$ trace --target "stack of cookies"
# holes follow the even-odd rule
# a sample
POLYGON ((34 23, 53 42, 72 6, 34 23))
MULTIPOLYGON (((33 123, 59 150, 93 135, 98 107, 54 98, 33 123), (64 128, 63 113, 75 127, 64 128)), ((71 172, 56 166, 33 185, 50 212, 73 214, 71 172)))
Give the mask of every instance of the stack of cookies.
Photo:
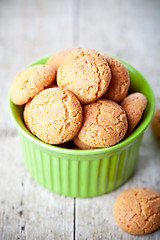
POLYGON ((75 49, 68 49, 58 53, 49 58, 45 65, 36 65, 28 68, 16 75, 11 87, 11 91, 10 95, 13 102, 18 105, 25 105, 24 110, 24 121, 27 127, 33 134, 46 143, 58 145, 72 140, 78 149, 90 149, 108 147, 112 146, 131 134, 141 118, 147 104, 147 99, 142 93, 133 93, 127 96, 130 84, 129 74, 126 67, 122 63, 116 59, 107 55, 98 53, 97 51, 88 49, 77 48, 75 49))

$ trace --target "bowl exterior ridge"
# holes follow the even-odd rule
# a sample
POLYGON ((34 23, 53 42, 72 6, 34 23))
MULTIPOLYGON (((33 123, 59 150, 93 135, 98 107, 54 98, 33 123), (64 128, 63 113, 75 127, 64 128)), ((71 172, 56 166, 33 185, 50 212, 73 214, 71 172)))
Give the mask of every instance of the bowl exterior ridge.
POLYGON ((55 153, 51 153, 46 150, 38 148, 34 145, 19 132, 26 167, 27 169, 35 180, 44 187, 56 193, 67 196, 76 197, 91 197, 101 195, 108 192, 112 191, 120 186, 131 176, 134 171, 137 161, 139 149, 142 137, 142 134, 135 139, 132 144, 123 149, 116 153, 108 155, 109 154, 100 154, 94 159, 91 155, 89 160, 87 155, 82 157, 78 162, 74 154, 71 158, 64 156, 59 156, 55 153))

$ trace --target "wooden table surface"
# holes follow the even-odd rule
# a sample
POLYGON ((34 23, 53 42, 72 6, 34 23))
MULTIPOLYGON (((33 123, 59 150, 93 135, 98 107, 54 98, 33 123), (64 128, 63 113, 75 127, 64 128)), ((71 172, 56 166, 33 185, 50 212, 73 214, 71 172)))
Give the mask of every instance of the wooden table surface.
POLYGON ((0 203, 0 240, 16 239, 39 240, 44 239, 87 240, 96 239, 109 240, 124 239, 128 240, 143 239, 160 239, 160 230, 145 236, 133 236, 124 232, 118 227, 113 218, 112 209, 116 197, 123 190, 135 186, 150 187, 160 192, 160 142, 156 141, 152 134, 149 126, 144 135, 138 161, 137 167, 135 172, 128 182, 114 192, 99 197, 84 199, 76 199, 57 195, 46 190, 33 180, 25 169, 22 157, 19 138, 17 132, 8 115, 7 104, 7 96, 14 74, 20 71, 28 64, 39 58, 65 48, 76 46, 91 48, 117 56, 127 61, 145 75, 153 89, 156 101, 156 107, 160 105, 160 0, 138 0, 130 1, 120 0, 103 0, 99 1, 93 0, 62 0, 56 1, 44 0, 0 0, 0 79, 1 83, 0 92, 0 203))

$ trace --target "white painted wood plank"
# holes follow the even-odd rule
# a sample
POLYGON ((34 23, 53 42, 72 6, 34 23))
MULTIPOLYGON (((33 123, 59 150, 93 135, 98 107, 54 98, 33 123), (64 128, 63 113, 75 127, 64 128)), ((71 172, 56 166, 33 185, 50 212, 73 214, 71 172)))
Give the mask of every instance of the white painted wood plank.
POLYGON ((0 2, 0 80, 1 84, 0 93, 0 107, 1 111, 0 118, 0 154, 1 152, 0 162, 1 166, 0 171, 1 180, 0 181, 0 239, 32 239, 73 239, 73 217, 74 199, 59 196, 48 191, 36 183, 25 170, 21 154, 20 144, 17 136, 17 132, 8 115, 7 104, 7 96, 14 74, 18 72, 29 63, 39 58, 55 52, 64 48, 71 47, 73 43, 72 8, 72 1, 52 1, 48 0, 44 1, 41 0, 37 1, 22 1, 18 0, 14 1, 9 0, 0 2))
POLYGON ((26 172, 21 154, 20 143, 18 137, 7 138, 1 139, 0 150, 1 154, 0 163, 1 166, 0 171, 1 180, 0 181, 0 240, 24 239, 28 240, 41 239, 56 239, 73 240, 73 223, 74 199, 72 198, 61 196, 50 192, 31 179, 30 174, 26 172))

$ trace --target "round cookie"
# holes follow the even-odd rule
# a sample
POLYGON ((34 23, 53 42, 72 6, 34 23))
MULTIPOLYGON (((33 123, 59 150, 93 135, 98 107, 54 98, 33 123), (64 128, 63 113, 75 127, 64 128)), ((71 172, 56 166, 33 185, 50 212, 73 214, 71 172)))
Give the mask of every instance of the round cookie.
POLYGON ((60 65, 63 61, 66 56, 71 52, 76 49, 74 48, 69 48, 64 50, 63 50, 56 53, 47 60, 46 65, 52 66, 56 71, 57 71, 60 65))
POLYGON ((84 150, 95 149, 94 147, 91 147, 82 142, 76 135, 73 140, 74 144, 80 149, 84 150))
POLYGON ((125 231, 132 234, 140 235, 150 233, 156 230, 160 227, 160 194, 155 191, 151 189, 140 187, 133 187, 135 188, 128 189, 122 192, 117 198, 114 205, 113 212, 115 220, 119 226, 121 228, 125 231))
POLYGON ((30 109, 29 111, 31 116, 29 123, 31 131, 34 134, 43 141, 50 144, 60 144, 68 141, 74 138, 77 133, 82 125, 83 117, 82 108, 80 103, 76 97, 72 92, 54 87, 56 88, 49 88, 42 91, 37 95, 35 96, 30 105, 30 109))
POLYGON ((60 66, 57 73, 57 83, 59 87, 70 90, 78 97, 79 101, 83 104, 87 104, 92 102, 96 100, 102 96, 106 91, 110 83, 111 75, 110 69, 107 62, 105 58, 103 57, 97 52, 93 50, 85 49, 77 49, 79 50, 72 51, 64 60, 60 66))
POLYGON ((160 138, 160 108, 156 109, 156 110, 153 116, 151 124, 152 128, 152 130, 154 134, 157 138, 160 138))
POLYGON ((125 96, 127 95, 130 83, 129 74, 127 68, 121 62, 114 58, 104 54, 103 55, 106 59, 111 70, 111 75, 112 75, 110 84, 105 94, 104 93, 104 97, 113 101, 118 102, 122 101, 125 96))
POLYGON ((127 115, 128 121, 128 129, 127 134, 131 134, 133 130, 140 120, 145 109, 147 105, 147 99, 143 94, 136 92, 137 93, 133 93, 124 98, 120 105, 125 111, 127 115))
POLYGON ((79 132, 78 132, 77 136, 82 142, 91 147, 97 148, 100 147, 109 147, 117 143, 121 140, 122 140, 125 135, 128 126, 126 113, 125 112, 119 105, 112 101, 107 99, 99 99, 97 101, 87 105, 83 108, 84 112, 84 119, 83 124, 79 132))
POLYGON ((56 73, 53 67, 44 65, 37 65, 30 67, 15 75, 14 81, 13 82, 11 86, 11 90, 10 95, 11 99, 14 103, 18 105, 22 105, 26 103, 41 91, 47 87, 54 81, 56 74, 56 73))

